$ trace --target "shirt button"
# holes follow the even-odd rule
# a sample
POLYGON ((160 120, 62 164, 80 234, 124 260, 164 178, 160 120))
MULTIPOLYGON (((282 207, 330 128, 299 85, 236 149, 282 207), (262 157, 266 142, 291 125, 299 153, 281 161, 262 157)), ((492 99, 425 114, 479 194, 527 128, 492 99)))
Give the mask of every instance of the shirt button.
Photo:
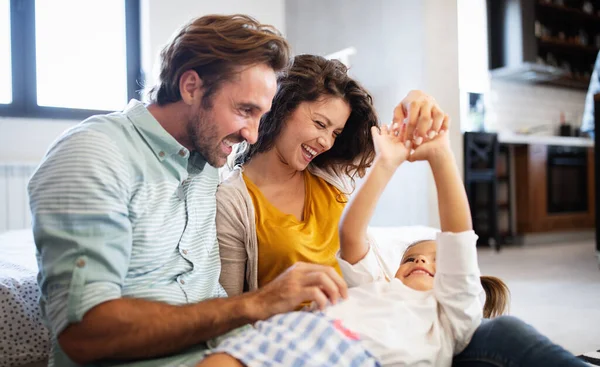
POLYGON ((182 253, 185 255, 189 254, 188 253, 188 250, 184 249, 183 251, 182 249, 182 253))
POLYGON ((163 157, 165 156, 165 152, 164 151, 160 151, 158 155, 162 158, 163 157))
POLYGON ((86 263, 84 259, 78 259, 76 262, 76 266, 80 268, 84 267, 86 263))
POLYGON ((186 156, 186 152, 185 149, 181 149, 178 154, 182 157, 185 157, 186 156))
POLYGON ((180 282, 183 286, 185 283, 186 282, 182 279, 180 279, 180 282))

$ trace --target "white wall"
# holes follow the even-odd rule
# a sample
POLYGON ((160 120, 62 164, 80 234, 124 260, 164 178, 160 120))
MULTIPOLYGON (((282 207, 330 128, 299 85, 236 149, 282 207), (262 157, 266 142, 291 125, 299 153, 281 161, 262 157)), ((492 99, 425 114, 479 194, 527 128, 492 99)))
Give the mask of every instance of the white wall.
POLYGON ((78 121, 44 119, 14 118, 0 118, 0 162, 33 163, 39 162, 45 153, 49 145, 65 130, 70 127, 75 125, 78 121))
MULTIPOLYGON (((461 131, 459 81, 458 6, 457 0, 425 0, 425 11, 424 22, 426 31, 424 43, 425 49, 425 58, 424 89, 433 95, 444 110, 452 119, 452 123, 450 131, 451 147, 460 170, 462 173, 463 161, 463 142, 461 131)), ((439 228, 439 216, 437 204, 437 197, 433 178, 429 176, 429 186, 429 220, 427 224, 439 228)))
POLYGON ((511 131, 543 125, 544 129, 538 134, 557 135, 561 111, 565 113, 566 120, 574 127, 581 127, 581 121, 584 108, 586 91, 554 87, 519 83, 504 82, 496 80, 492 80, 489 94, 486 99, 486 128, 495 131, 511 131))
POLYGON ((158 55, 163 46, 179 28, 193 18, 210 14, 234 14, 238 13, 245 14, 255 17, 260 22, 273 25, 283 33, 285 33, 285 0, 223 0, 213 1, 191 0, 141 0, 142 14, 142 66, 146 75, 147 83, 151 84, 154 80, 155 64, 158 55))
MULTIPOLYGON (((242 13, 252 15, 262 22, 272 24, 283 32, 285 28, 284 0, 254 0, 250 1, 236 0, 203 1, 191 0, 143 0, 141 20, 142 24, 142 64, 148 79, 152 83, 152 67, 160 50, 177 28, 190 19, 194 17, 215 13, 227 14, 242 13)), ((0 118, 0 162, 37 162, 42 158, 48 147, 63 131, 79 122, 74 120, 0 118)))

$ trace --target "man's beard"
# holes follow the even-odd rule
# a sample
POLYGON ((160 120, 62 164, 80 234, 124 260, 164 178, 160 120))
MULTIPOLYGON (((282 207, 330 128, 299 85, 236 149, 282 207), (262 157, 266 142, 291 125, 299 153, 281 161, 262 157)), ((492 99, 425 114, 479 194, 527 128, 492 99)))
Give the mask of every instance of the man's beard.
POLYGON ((218 139, 215 123, 217 122, 211 120, 210 115, 210 109, 202 107, 195 119, 189 122, 187 128, 191 142, 195 151, 201 154, 207 162, 210 165, 217 168, 223 166, 226 162, 226 158, 223 157, 220 148, 220 142, 218 139))

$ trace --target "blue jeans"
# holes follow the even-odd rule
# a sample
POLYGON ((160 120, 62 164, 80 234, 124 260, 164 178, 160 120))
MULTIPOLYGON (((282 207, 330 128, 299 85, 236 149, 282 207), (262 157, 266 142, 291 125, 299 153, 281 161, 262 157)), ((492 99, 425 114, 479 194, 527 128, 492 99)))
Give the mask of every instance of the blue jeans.
POLYGON ((575 366, 588 367, 585 363, 561 347, 553 343, 549 339, 538 332, 531 326, 513 316, 502 316, 497 318, 483 321, 474 334, 470 343, 461 353, 454 357, 452 366, 457 367, 515 367, 519 366, 536 367, 540 366, 549 367, 558 366, 562 367, 575 366))

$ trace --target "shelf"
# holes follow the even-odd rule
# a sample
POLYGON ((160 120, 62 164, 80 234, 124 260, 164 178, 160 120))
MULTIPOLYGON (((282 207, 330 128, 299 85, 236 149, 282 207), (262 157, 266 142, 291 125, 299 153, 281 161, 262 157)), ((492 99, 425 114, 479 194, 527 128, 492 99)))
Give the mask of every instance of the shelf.
POLYGON ((560 49, 564 51, 580 51, 589 53, 595 55, 600 51, 597 47, 591 46, 587 46, 575 43, 573 43, 554 38, 540 37, 542 38, 537 38, 539 45, 548 48, 560 49))
POLYGON ((600 22, 600 16, 593 14, 589 14, 579 9, 562 6, 553 4, 549 4, 538 2, 537 5, 541 8, 545 8, 545 9, 557 12, 564 14, 568 14, 575 17, 582 19, 590 20, 591 21, 600 22))

